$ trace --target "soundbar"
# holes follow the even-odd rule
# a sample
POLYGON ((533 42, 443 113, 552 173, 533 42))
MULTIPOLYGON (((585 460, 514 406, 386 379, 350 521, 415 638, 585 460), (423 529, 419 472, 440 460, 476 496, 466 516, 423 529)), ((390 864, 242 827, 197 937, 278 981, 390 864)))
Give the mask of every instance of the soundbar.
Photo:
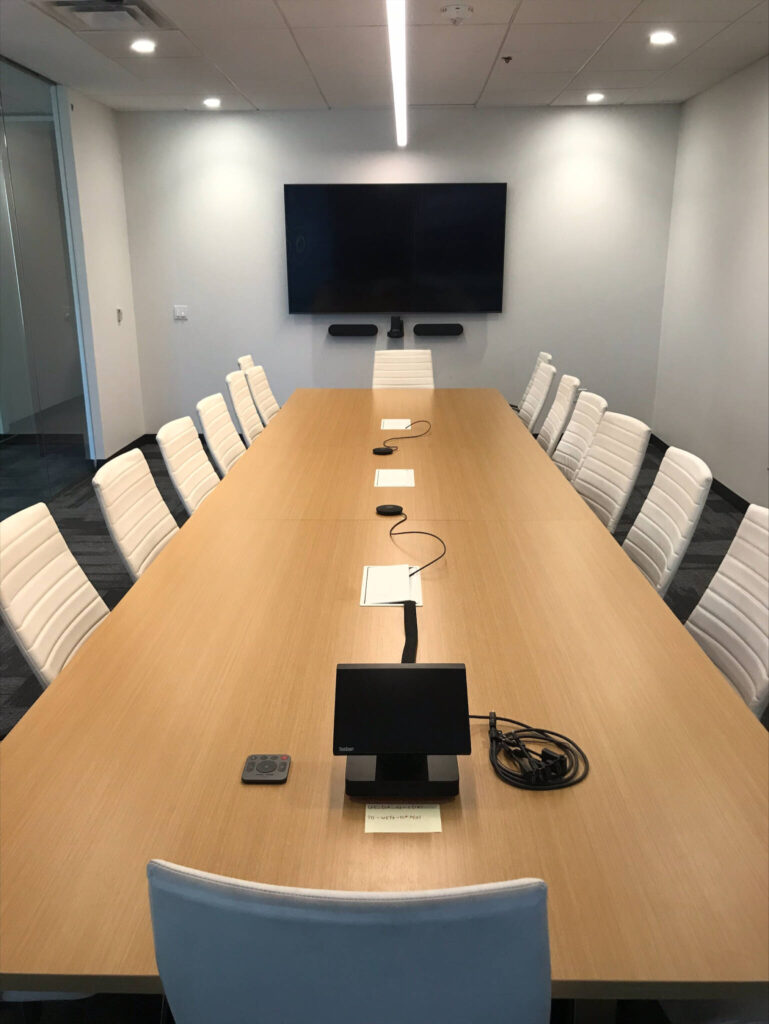
POLYGON ((330 324, 328 332, 332 337, 369 337, 374 336, 378 333, 378 328, 376 324, 330 324))
POLYGON ((442 336, 451 336, 455 337, 463 334, 463 325, 458 323, 427 323, 423 324, 416 324, 413 329, 414 335, 419 336, 433 337, 442 336))

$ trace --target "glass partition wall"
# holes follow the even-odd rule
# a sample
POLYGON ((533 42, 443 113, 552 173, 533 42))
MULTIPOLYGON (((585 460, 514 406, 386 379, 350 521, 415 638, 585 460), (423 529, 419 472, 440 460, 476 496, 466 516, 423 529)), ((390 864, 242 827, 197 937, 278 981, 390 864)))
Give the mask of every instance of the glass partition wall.
POLYGON ((0 58, 0 519, 37 501, 48 501, 58 492, 90 472, 91 447, 89 442, 83 374, 61 187, 53 85, 47 81, 0 58))

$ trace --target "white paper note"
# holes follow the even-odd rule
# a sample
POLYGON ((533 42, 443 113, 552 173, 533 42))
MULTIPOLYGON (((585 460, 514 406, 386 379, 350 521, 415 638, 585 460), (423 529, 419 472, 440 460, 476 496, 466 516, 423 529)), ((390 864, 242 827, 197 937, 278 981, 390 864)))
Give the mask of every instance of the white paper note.
POLYGON ((411 419, 393 419, 383 418, 381 421, 381 430, 411 430, 411 419))
POLYGON ((365 833, 430 833, 442 831, 440 804, 367 804, 365 816, 365 833))
POLYGON ((379 469, 375 471, 374 487, 415 487, 414 469, 379 469))
POLYGON ((413 566, 364 566, 360 602, 360 606, 388 606, 402 604, 404 600, 413 600, 418 606, 422 606, 422 596, 421 577, 419 573, 409 576, 417 567, 413 566), (405 569, 405 584, 403 579, 404 573, 405 569))

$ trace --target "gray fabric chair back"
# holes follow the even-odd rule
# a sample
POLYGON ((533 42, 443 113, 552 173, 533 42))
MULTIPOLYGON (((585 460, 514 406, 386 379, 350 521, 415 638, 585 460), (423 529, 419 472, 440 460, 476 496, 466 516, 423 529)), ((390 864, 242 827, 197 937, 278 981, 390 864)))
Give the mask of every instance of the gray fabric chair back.
POLYGON ((287 888, 247 882, 196 871, 160 861, 151 861, 147 869, 156 955, 160 975, 176 1024, 320 1024, 332 1021, 337 1024, 489 1024, 490 1019, 511 1024, 548 1024, 550 1011, 550 971, 545 882, 529 879, 428 892, 362 893, 287 888))

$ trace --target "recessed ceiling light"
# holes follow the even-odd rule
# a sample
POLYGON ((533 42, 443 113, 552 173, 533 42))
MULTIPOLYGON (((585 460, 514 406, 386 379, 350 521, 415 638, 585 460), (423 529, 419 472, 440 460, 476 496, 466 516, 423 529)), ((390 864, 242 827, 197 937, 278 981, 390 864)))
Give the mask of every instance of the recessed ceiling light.
POLYGON ((589 103, 598 103, 602 102, 605 98, 605 94, 601 92, 591 92, 586 95, 586 101, 589 103))
POLYGON ((651 33, 649 37, 649 40, 652 45, 659 46, 663 46, 670 45, 676 42, 676 38, 674 34, 668 30, 658 30, 651 33))
POLYGON ((130 47, 134 52, 142 54, 149 54, 154 53, 157 44, 154 40, 146 38, 138 38, 131 43, 130 47))
POLYGON ((408 134, 407 123, 407 77, 406 54, 406 11, 405 0, 387 0, 387 13, 389 44, 397 145, 402 148, 407 145, 408 134))
POLYGON ((221 104, 221 99, 217 97, 208 97, 203 100, 203 105, 210 109, 216 109, 220 108, 221 104))

